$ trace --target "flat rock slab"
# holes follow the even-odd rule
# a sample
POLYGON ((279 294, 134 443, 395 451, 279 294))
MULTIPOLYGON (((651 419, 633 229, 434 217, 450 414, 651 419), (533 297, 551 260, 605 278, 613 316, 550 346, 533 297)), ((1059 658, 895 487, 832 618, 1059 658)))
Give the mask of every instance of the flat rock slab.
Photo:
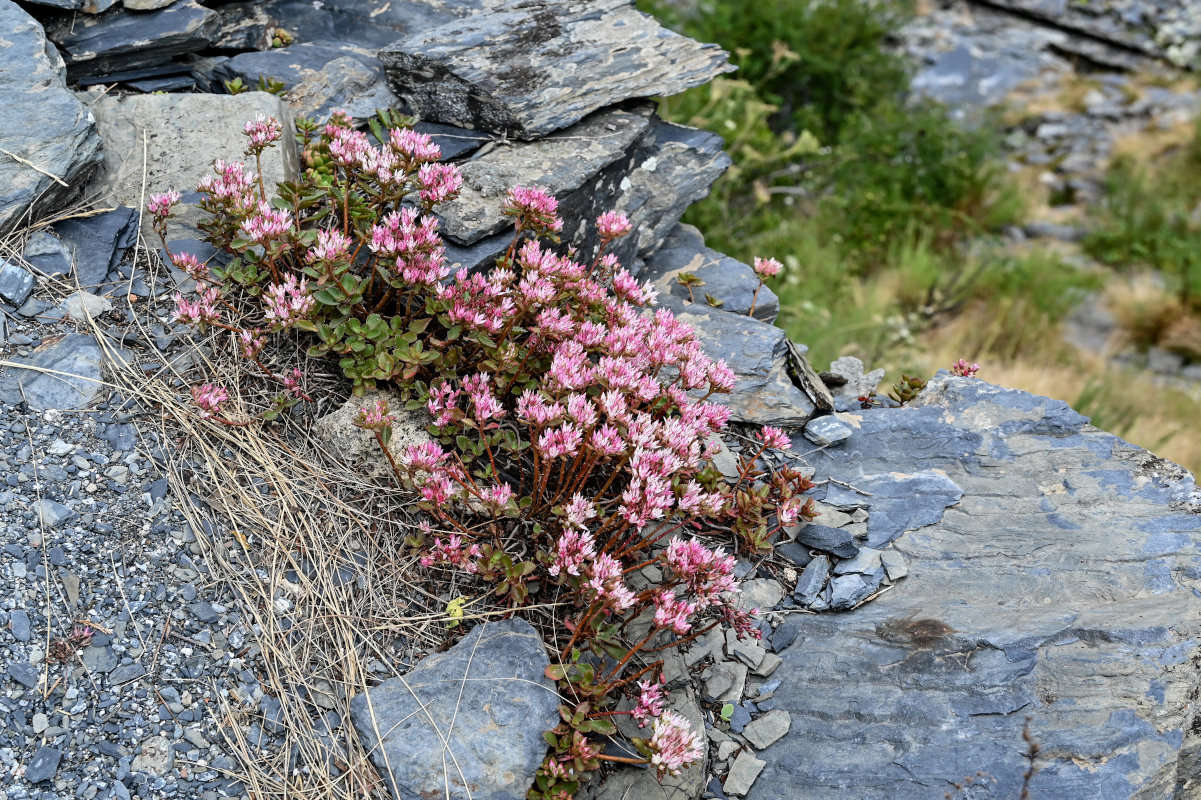
POLYGON ((0 105, 5 111, 0 117, 0 146, 9 153, 0 153, 0 236, 9 232, 30 217, 37 218, 79 192, 81 185, 101 161, 100 142, 86 108, 65 87, 64 64, 54 48, 49 46, 40 24, 11 0, 0 0, 0 48, 5 53, 0 65, 0 105))
POLYGON ((26 366, 5 367, 0 374, 0 401, 16 406, 24 400, 32 410, 41 411, 49 409, 68 410, 86 408, 100 391, 102 355, 99 346, 90 335, 71 334, 37 348, 27 357, 12 358, 13 363, 26 366))
POLYGON ((788 427, 802 427, 817 409, 814 403, 794 383, 788 371, 789 353, 787 339, 783 330, 751 317, 703 307, 693 304, 686 308, 670 296, 660 305, 673 311, 680 320, 692 326, 709 357, 715 359, 724 358, 739 379, 731 394, 716 394, 710 399, 730 407, 732 419, 740 422, 788 427))
POLYGON ((379 52, 391 85, 424 119, 530 139, 570 126, 595 111, 627 99, 676 94, 732 69, 723 50, 714 45, 704 45, 664 29, 652 18, 635 10, 627 0, 590 0, 566 5, 552 0, 536 0, 512 9, 498 8, 412 35, 379 52))
POLYGON ((431 2, 427 0, 323 0, 319 4, 309 0, 267 0, 256 4, 298 38, 298 42, 334 43, 353 42, 356 46, 376 50, 386 47, 407 36, 440 26, 500 0, 456 0, 452 2, 431 2))
POLYGON ((242 53, 220 63, 214 70, 214 76, 222 81, 240 78, 246 86, 257 87, 260 76, 280 81, 288 88, 283 97, 297 117, 306 117, 324 123, 335 109, 344 110, 357 120, 369 118, 377 109, 395 107, 399 102, 387 85, 380 65, 372 51, 348 44, 306 42, 283 48, 242 53))
POLYGON ((427 657, 402 678, 390 679, 354 698, 350 717, 371 754, 372 761, 398 800, 432 797, 460 798, 523 799, 547 750, 541 734, 558 724, 558 700, 554 685, 543 675, 549 661, 537 632, 524 620, 513 619, 479 625, 447 652, 427 657))
POLYGON ((138 213, 136 208, 122 206, 98 215, 65 220, 52 228, 70 255, 74 266, 74 277, 83 289, 92 289, 103 284, 110 270, 116 267, 126 250, 136 242, 138 213))
POLYGON ((773 323, 779 313, 779 299, 766 285, 760 289, 756 300, 755 292, 760 280, 751 267, 733 258, 705 246, 702 233, 691 225, 677 223, 652 257, 648 258, 639 278, 650 281, 662 296, 670 295, 685 303, 707 305, 706 294, 721 302, 720 310, 746 316, 751 310, 754 301, 754 317, 768 323, 773 323), (688 289, 677 280, 684 273, 693 274, 705 283, 692 289, 691 301, 688 289))
POLYGON ((166 63, 176 56, 202 50, 209 45, 218 23, 217 13, 192 0, 179 0, 168 7, 152 11, 130 12, 120 9, 112 9, 98 16, 71 18, 48 29, 48 34, 64 53, 70 75, 74 78, 97 76, 110 72, 157 66, 166 63))
POLYGON ((1018 797, 1025 768, 1024 719, 1041 748, 1030 796, 1077 800, 1101 798, 1192 797, 1201 778, 1196 699, 1201 680, 1201 510, 1194 480, 1184 470, 1099 430, 1061 402, 942 373, 909 407, 861 412, 858 433, 841 448, 811 458, 817 475, 855 484, 862 476, 912 472, 915 464, 940 472, 962 490, 962 497, 934 523, 908 533, 895 543, 911 570, 903 583, 849 614, 793 616, 798 636, 784 652, 775 706, 791 715, 790 734, 762 752, 767 765, 748 796, 752 800, 775 798, 926 798, 981 770, 995 781, 990 796, 1018 797))
POLYGON ((516 185, 535 186, 559 198, 581 188, 606 167, 624 156, 628 150, 650 127, 653 107, 649 104, 638 104, 630 108, 607 109, 591 116, 570 129, 534 142, 502 145, 461 165, 463 188, 457 199, 440 207, 441 231, 460 246, 472 245, 483 238, 512 228, 512 218, 503 216, 502 204, 507 191, 516 185))
MULTIPOLYGON (((244 123, 262 113, 279 119, 287 131, 293 126, 290 110, 278 97, 261 91, 235 95, 182 94, 164 95, 101 96, 90 103, 105 149, 104 165, 89 191, 110 202, 137 208, 142 197, 143 153, 145 149, 146 193, 158 193, 174 188, 183 194, 185 202, 168 227, 171 237, 195 238, 194 228, 200 217, 195 188, 201 179, 211 174, 214 160, 241 161, 246 140, 242 132, 244 123)), ((286 136, 279 145, 264 152, 262 164, 269 191, 279 181, 297 179, 299 157, 286 136)), ((143 215, 143 234, 150 237, 148 215, 143 215)))

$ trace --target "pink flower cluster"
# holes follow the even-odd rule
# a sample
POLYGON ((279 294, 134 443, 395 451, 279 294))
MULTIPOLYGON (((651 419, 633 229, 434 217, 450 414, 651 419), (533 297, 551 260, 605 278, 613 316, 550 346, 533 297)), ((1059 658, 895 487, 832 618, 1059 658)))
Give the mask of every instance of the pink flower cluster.
POLYGON ((298 281, 294 275, 288 275, 281 284, 272 284, 263 294, 265 317, 276 329, 285 327, 305 317, 313 308, 314 300, 308 292, 306 279, 302 278, 298 281))
POLYGON ((974 378, 981 367, 978 363, 970 363, 963 359, 959 359, 952 365, 951 370, 954 375, 962 377, 974 378))
POLYGON ((372 252, 384 258, 395 258, 395 272, 402 281, 415 287, 435 287, 449 275, 450 270, 446 263, 444 243, 438 233, 438 219, 432 216, 420 217, 416 209, 408 207, 398 212, 390 213, 371 229, 369 247, 372 252))
POLYGON ((275 209, 265 200, 257 204, 257 212, 246 219, 243 223, 239 233, 249 241, 262 244, 279 238, 293 231, 293 221, 291 213, 287 210, 275 209))
POLYGON ((777 276, 782 268, 782 264, 775 259, 770 258, 766 259, 755 257, 753 271, 762 279, 764 279, 777 276))
POLYGON ((650 754, 651 765, 657 770, 660 778, 668 774, 677 776, 686 768, 703 757, 704 752, 700 738, 692 730, 686 718, 676 712, 666 711, 653 723, 651 738, 647 744, 650 754))
POLYGON ((556 198, 537 188, 516 186, 510 189, 502 206, 502 214, 516 218, 517 231, 528 231, 536 235, 554 234, 562 231, 563 221, 558 216, 558 202, 556 198))
POLYGON ((203 177, 198 185, 199 190, 208 196, 207 203, 202 201, 202 206, 213 212, 230 211, 246 213, 258 207, 258 199, 255 192, 255 176, 247 172, 243 163, 218 160, 213 164, 216 175, 203 177))
POLYGON ((260 113, 255 120, 249 121, 244 125, 244 133, 249 140, 249 148, 252 152, 259 153, 280 139, 282 135, 282 125, 278 119, 260 113))
POLYGON ((177 306, 172 317, 173 321, 177 321, 195 325, 201 325, 218 321, 220 317, 220 311, 217 306, 219 295, 217 288, 198 285, 197 298, 193 301, 189 301, 180 293, 176 293, 172 296, 177 306))
POLYGON ((221 412, 221 406, 229 400, 229 394, 225 388, 211 384, 206 383, 201 385, 191 387, 192 400, 200 409, 199 413, 202 418, 208 419, 221 412))
POLYGON ((156 218, 163 219, 170 215, 173 206, 179 202, 181 198, 180 192, 173 190, 164 193, 151 195, 147 204, 147 208, 150 214, 156 218))

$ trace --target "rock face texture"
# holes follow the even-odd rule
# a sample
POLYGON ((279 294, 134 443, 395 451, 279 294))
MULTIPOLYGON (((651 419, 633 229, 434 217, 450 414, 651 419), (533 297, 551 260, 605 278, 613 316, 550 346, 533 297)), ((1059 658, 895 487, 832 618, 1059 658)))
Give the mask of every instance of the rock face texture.
POLYGON ((700 84, 729 69, 724 52, 715 46, 700 44, 662 28, 654 19, 638 12, 625 0, 587 0, 574 4, 570 15, 563 15, 563 6, 550 0, 535 0, 422 31, 380 51, 392 89, 426 119, 531 139, 571 125, 600 108, 631 98, 674 94, 700 84))
POLYGON ((352 722, 371 750, 373 762, 398 800, 433 797, 523 799, 547 747, 540 733, 557 725, 559 700, 554 686, 543 674, 549 662, 538 634, 526 621, 514 619, 479 625, 446 653, 426 658, 402 679, 391 679, 357 697, 352 704, 352 722))
MULTIPOLYGON (((231 124, 230 120, 250 120, 263 113, 283 120, 286 130, 291 124, 291 114, 280 99, 264 92, 250 92, 234 96, 195 94, 135 95, 120 98, 104 95, 90 104, 104 145, 104 164, 90 191, 106 201, 138 208, 141 202, 144 159, 147 190, 161 191, 174 187, 184 193, 185 207, 172 222, 171 233, 176 236, 199 220, 199 210, 192 205, 199 197, 194 190, 200 179, 211 174, 214 160, 239 161, 245 143, 240 124, 231 124)), ((274 148, 263 154, 263 172, 269 186, 279 181, 294 179, 298 168, 297 154, 293 148, 274 148)))
POLYGON ((0 49, 5 53, 0 63, 0 136, 0 177, 0 235, 9 232, 30 214, 36 218, 76 193, 100 161, 100 144, 89 113, 65 86, 64 62, 55 49, 48 43, 40 25, 11 0, 0 0, 0 49))
MULTIPOLYGON (((845 446, 810 458, 819 479, 830 477, 857 486, 870 476, 911 469, 919 451, 921 466, 946 476, 964 491, 961 499, 929 527, 914 519, 899 544, 911 574, 894 589, 851 614, 800 617, 795 642, 783 652, 776 706, 791 712, 790 734, 762 752, 767 764, 748 798, 926 798, 981 770, 995 780, 995 797, 1017 797, 1026 765, 1022 728, 1029 716, 1031 734, 1041 747, 1030 794, 1066 798, 1192 797, 1201 774, 1197 717, 1201 656, 1201 508, 1193 479, 1182 470, 1097 429, 1062 403, 968 379, 945 377, 933 381, 912 408, 863 412, 855 435, 845 446)), ((824 502, 850 509, 846 499, 827 495, 824 502)))

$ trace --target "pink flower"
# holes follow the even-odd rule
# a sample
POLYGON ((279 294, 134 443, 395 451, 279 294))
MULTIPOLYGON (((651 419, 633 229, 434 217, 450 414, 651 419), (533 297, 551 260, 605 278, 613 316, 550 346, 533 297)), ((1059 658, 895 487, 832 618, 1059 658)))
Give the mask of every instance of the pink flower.
POLYGON ((282 126, 279 120, 260 113, 255 120, 247 122, 244 127, 244 133, 250 141, 249 149, 253 152, 260 152, 264 149, 280 139, 282 134, 282 126))
POLYGON ((385 399, 379 398, 372 405, 361 408, 354 424, 358 427, 370 430, 381 430, 394 421, 394 417, 389 414, 389 405, 385 399))
POLYGON ((514 490, 507 484, 495 484, 481 492, 480 500, 492 511, 498 513, 504 510, 514 496, 514 490))
POLYGON ((449 381, 445 381, 430 390, 426 408, 434 418, 434 424, 440 427, 450 424, 453 419, 457 410, 457 402, 460 395, 459 390, 453 388, 449 381))
POLYGON ((173 206, 180 201, 181 197, 180 193, 175 190, 170 190, 164 193, 151 195, 148 201, 147 206, 149 213, 157 219, 165 219, 171 212, 173 206))
POLYGON ((284 377, 284 385, 293 396, 297 398, 301 398, 305 397, 305 393, 303 389, 304 376, 301 370, 297 368, 293 368, 290 374, 284 377))
POLYGON ((586 531, 565 530, 560 536, 557 544, 555 560, 548 570, 550 575, 557 576, 562 572, 575 576, 579 576, 581 567, 596 556, 594 535, 586 531))
POLYGON ((221 412, 221 405, 229 400, 229 394, 225 388, 207 383, 199 386, 190 387, 193 401, 200 409, 200 416, 206 420, 221 412))
POLYGON ((754 272, 762 279, 777 276, 783 267, 776 259, 764 259, 756 257, 754 260, 754 272))
POLYGON ((332 137, 327 146, 334 160, 339 166, 348 167, 357 167, 361 165, 365 156, 372 148, 365 133, 350 128, 334 127, 332 131, 328 125, 325 132, 332 137))
POLYGON ((217 288, 200 286, 196 302, 188 301, 180 292, 173 295, 176 306, 172 319, 190 324, 202 325, 206 323, 219 321, 220 313, 216 305, 219 297, 217 288))
POLYGON ((436 538, 434 546, 429 553, 422 557, 420 561, 423 566, 430 566, 436 563, 445 563, 462 569, 468 573, 473 574, 479 571, 478 564, 475 559, 481 558, 481 551, 478 544, 473 544, 466 546, 462 538, 457 534, 450 534, 445 542, 440 538, 436 538))
POLYGON ((414 470, 431 472, 441 467, 442 463, 448 455, 438 443, 430 441, 417 445, 411 445, 406 448, 402 461, 404 465, 414 470))
POLYGON ((293 219, 289 211, 272 208, 267 202, 259 202, 258 207, 258 213, 248 218, 241 226, 239 233, 251 242, 262 243, 278 238, 292 230, 293 219))
POLYGON ((349 255, 349 249, 352 243, 349 237, 336 230, 319 230, 317 234, 318 244, 310 249, 306 255, 307 262, 325 261, 330 262, 346 260, 349 255))
POLYGON ((700 739, 692 730, 686 718, 672 711, 666 711, 653 723, 652 736, 647 745, 650 754, 650 763, 657 770, 660 780, 666 774, 677 776, 686 768, 703 757, 703 750, 700 739))
POLYGON ((969 363, 963 359, 959 359, 952 365, 951 370, 954 375, 958 376, 971 378, 975 377, 981 366, 977 363, 969 363))
POLYGON ((609 611, 623 612, 634 605, 635 597, 622 580, 622 569, 620 563, 607 553, 601 551, 592 563, 587 586, 596 593, 596 597, 609 611))
POLYGON ((670 628, 675 634, 682 635, 687 634, 691 629, 691 623, 689 619, 696 610, 694 604, 680 601, 673 591, 661 591, 654 595, 653 601, 656 608, 653 618, 654 625, 664 628, 670 628))
POLYGON ((444 202, 457 196, 462 186, 462 178, 457 167, 452 164, 443 164, 427 163, 420 167, 418 173, 418 184, 420 188, 420 196, 423 202, 428 206, 444 202))
POLYGON ((664 714, 664 676, 660 674, 659 682, 648 680, 638 681, 638 686, 640 691, 638 703, 631 713, 633 718, 638 722, 640 728, 645 727, 648 722, 664 714))
POLYGON ((736 561, 733 556, 726 555, 721 548, 710 550, 695 539, 685 540, 674 536, 665 551, 665 558, 674 575, 683 581, 697 601, 698 610, 718 602, 722 594, 739 591, 733 573, 736 561))
POLYGON ((557 233, 562 230, 563 222, 557 215, 558 200, 540 189, 517 186, 510 189, 502 206, 502 213, 507 216, 517 217, 517 230, 530 230, 536 233, 557 233))
POLYGON ((791 441, 788 436, 778 429, 771 426, 765 426, 758 432, 757 436, 767 448, 781 450, 787 450, 791 445, 791 441))
POLYGON ((216 176, 206 176, 197 184, 200 191, 209 195, 212 200, 220 201, 221 205, 243 211, 249 211, 255 208, 257 203, 255 195, 255 176, 247 172, 244 165, 239 162, 227 163, 221 160, 216 160, 213 166, 216 176))
POLYGON ((193 254, 183 252, 171 255, 172 265, 181 270, 193 279, 200 282, 209 280, 209 270, 207 266, 199 261, 193 254))
POLYGON ((578 451, 582 438, 580 431, 573 423, 567 422, 556 428, 552 428, 546 431, 540 436, 536 445, 543 458, 549 460, 565 456, 574 457, 578 451))
POLYGON ((391 130, 389 134, 389 147, 412 164, 424 162, 432 162, 440 160, 442 155, 439 147, 433 143, 429 135, 419 133, 410 128, 397 128, 391 130))
POLYGON ((631 223, 625 215, 612 211, 601 214, 596 221, 600 237, 604 240, 611 240, 622 237, 630 233, 632 229, 631 223))
POLYGON ((307 280, 302 277, 298 283, 294 275, 288 275, 282 284, 273 284, 264 292, 263 297, 266 307, 264 312, 267 319, 277 326, 284 327, 304 318, 313 307, 315 300, 307 293, 307 280))
POLYGON ((265 345, 265 340, 259 328, 241 330, 238 334, 238 341, 244 356, 249 359, 254 360, 265 345))

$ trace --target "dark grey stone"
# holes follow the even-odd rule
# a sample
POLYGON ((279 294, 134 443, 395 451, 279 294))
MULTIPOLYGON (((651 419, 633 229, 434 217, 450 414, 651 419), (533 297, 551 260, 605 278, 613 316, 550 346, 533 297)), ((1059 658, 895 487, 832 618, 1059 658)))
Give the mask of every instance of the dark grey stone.
POLYGON ((135 209, 122 206, 111 211, 91 217, 72 219, 56 224, 53 229, 73 257, 76 277, 81 287, 87 291, 103 284, 110 270, 115 267, 136 238, 138 213, 135 209))
POLYGON ((778 555, 786 559, 796 566, 803 567, 812 561, 813 557, 810 553, 810 548, 800 543, 791 541, 775 545, 773 552, 778 555))
POLYGON ((247 87, 256 88, 260 77, 280 80, 288 89, 285 99, 298 117, 307 117, 324 123, 333 111, 339 109, 350 113, 353 118, 363 120, 373 115, 377 109, 395 107, 399 102, 386 84, 381 66, 372 51, 356 45, 331 42, 304 42, 283 48, 241 53, 217 65, 212 73, 217 80, 224 81, 240 78, 247 87))
POLYGON ((111 673, 118 665, 119 657, 111 647, 93 645, 82 649, 81 654, 82 661, 89 670, 95 673, 104 674, 111 673))
POLYGON ((392 678, 351 700, 351 719, 371 754, 372 761, 398 800, 414 800, 421 797, 523 798, 547 749, 541 734, 558 723, 558 701, 553 684, 543 674, 549 663, 539 635, 528 623, 518 618, 479 625, 449 651, 426 658, 401 680, 392 678))
POLYGON ((705 306, 707 294, 720 301, 720 310, 736 314, 747 315, 750 311, 753 300, 756 318, 768 323, 773 323, 779 313, 779 300, 773 291, 765 286, 760 289, 756 300, 754 295, 760 280, 750 266, 705 246, 702 233, 691 225, 677 224, 653 255, 648 258, 639 278, 650 281, 660 293, 660 297, 671 295, 683 303, 688 302, 689 292, 677 279, 681 273, 691 273, 705 282, 692 290, 692 301, 705 306))
POLYGON ((201 601, 189 605, 189 609, 194 617, 203 624, 213 624, 219 620, 219 615, 212 607, 209 603, 201 601))
POLYGON ((57 748, 42 746, 35 751, 33 756, 26 765, 24 776, 27 781, 34 784, 53 778, 57 772, 63 753, 57 748))
POLYGON ((24 400, 33 410, 84 408, 93 400, 101 387, 101 351, 91 335, 71 334, 59 340, 35 349, 30 356, 13 358, 13 362, 54 372, 39 372, 19 368, 9 368, 7 372, 0 372, 0 400, 14 406, 24 400))
POLYGON ((21 306, 29 296, 34 288, 35 282, 34 275, 24 268, 0 258, 0 298, 10 303, 14 306, 21 306))
POLYGON ((502 204, 507 190, 516 185, 536 186, 560 199, 560 215, 566 220, 576 217, 563 198, 587 185, 605 167, 619 160, 650 129, 652 109, 651 104, 640 104, 630 109, 616 108, 598 112, 566 131, 532 142, 499 147, 462 165, 463 189, 457 199, 438 208, 442 232, 459 245, 470 245, 488 236, 512 229, 512 218, 502 215, 502 204))
POLYGON ((133 69, 161 65, 182 54, 200 51, 209 45, 218 21, 217 13, 191 0, 178 0, 171 5, 159 10, 136 12, 114 9, 94 17, 72 18, 52 27, 46 32, 63 52, 69 74, 74 78, 101 75, 108 71, 133 69))
POLYGON ((116 4, 117 0, 29 0, 31 4, 52 8, 73 11, 81 11, 87 14, 95 14, 103 12, 116 4))
POLYGON ((829 605, 832 610, 842 610, 851 609, 864 600, 879 586, 879 581, 873 583, 861 575, 852 574, 832 577, 829 584, 831 597, 830 595, 829 605))
POLYGON ((818 555, 804 569, 799 579, 794 593, 803 603, 810 604, 817 598, 829 575, 830 569, 830 558, 825 555, 818 555))
POLYGON ((218 17, 211 36, 211 44, 214 49, 241 51, 269 51, 272 47, 273 34, 277 26, 282 26, 280 22, 271 17, 262 7, 261 2, 242 2, 224 3, 216 8, 218 17))
POLYGON ((137 662, 119 666, 109 674, 110 685, 119 686, 140 678, 147 674, 147 669, 141 664, 137 662))
POLYGON ((1022 729, 1026 716, 1041 751, 1029 792, 1068 800, 1181 796, 1182 787, 1201 778, 1190 698, 1201 685, 1201 676, 1186 666, 1201 656, 1201 621, 1195 611, 1201 573, 1201 519, 1195 482, 1185 471, 1094 428, 1062 403, 972 380, 939 375, 913 405, 861 412, 861 427, 846 448, 816 462, 818 481, 828 476, 856 485, 863 475, 909 474, 915 462, 939 469, 963 491, 958 503, 933 522, 903 536, 910 572, 902 585, 850 613, 828 616, 796 615, 783 623, 798 626, 796 645, 783 649, 776 706, 791 713, 792 731, 763 753, 768 765, 747 797, 756 800, 785 796, 805 800, 835 796, 917 798, 981 771, 997 781, 990 791, 997 797, 1018 796, 1026 766, 1022 729))
POLYGON ((62 504, 55 501, 43 498, 34 504, 40 520, 43 524, 53 529, 69 524, 79 517, 77 512, 62 504))
POLYGON ((19 683, 23 686, 31 689, 37 686, 39 677, 39 671, 27 661, 16 661, 9 664, 7 671, 11 679, 19 683))
POLYGON ((654 19, 635 10, 626 0, 587 0, 567 6, 546 0, 535 0, 516 7, 502 7, 419 32, 380 51, 391 88, 425 119, 531 139, 570 126, 597 110, 631 98, 676 94, 731 69, 722 50, 714 45, 703 45, 662 28, 654 19))
POLYGON ((29 641, 31 633, 30 622, 27 612, 22 609, 15 609, 9 613, 9 625, 14 638, 20 642, 24 642, 29 641))
POLYGON ((697 305, 683 306, 672 296, 659 303, 662 307, 673 311, 680 320, 692 326, 709 357, 715 360, 724 359, 739 379, 731 394, 716 394, 710 399, 730 407, 732 420, 757 424, 796 427, 804 425, 816 409, 815 404, 794 382, 789 373, 790 359, 789 344, 784 331, 754 318, 725 312, 697 305))
POLYGON ((828 447, 840 444, 850 439, 853 434, 853 429, 836 417, 827 415, 813 419, 805 426, 804 435, 807 439, 820 447, 828 447))
POLYGON ((486 132, 472 130, 455 126, 423 121, 419 121, 414 127, 419 132, 429 135, 442 151, 442 161, 453 160, 468 155, 496 137, 486 132))
POLYGON ((860 552, 852 533, 847 530, 814 523, 807 523, 800 526, 795 537, 796 541, 810 548, 820 550, 842 558, 853 558, 860 552))
POLYGON ((69 275, 71 271, 72 261, 69 250, 59 238, 45 230, 37 230, 31 234, 22 255, 24 260, 43 274, 50 276, 69 275))
POLYGON ((23 163, 0 153, 0 236, 23 223, 38 218, 72 198, 100 162, 100 142, 86 109, 65 86, 62 59, 47 41, 40 24, 11 0, 0 0, 0 31, 4 31, 4 69, 0 70, 0 105, 5 111, 0 117, 0 141, 4 149, 30 163, 23 163))
POLYGON ((457 0, 453 3, 432 3, 427 0, 322 0, 321 4, 307 0, 267 0, 259 3, 265 12, 298 37, 300 43, 314 42, 331 43, 353 42, 356 46, 372 50, 383 48, 410 34, 438 26, 488 5, 495 5, 498 0, 457 0))

